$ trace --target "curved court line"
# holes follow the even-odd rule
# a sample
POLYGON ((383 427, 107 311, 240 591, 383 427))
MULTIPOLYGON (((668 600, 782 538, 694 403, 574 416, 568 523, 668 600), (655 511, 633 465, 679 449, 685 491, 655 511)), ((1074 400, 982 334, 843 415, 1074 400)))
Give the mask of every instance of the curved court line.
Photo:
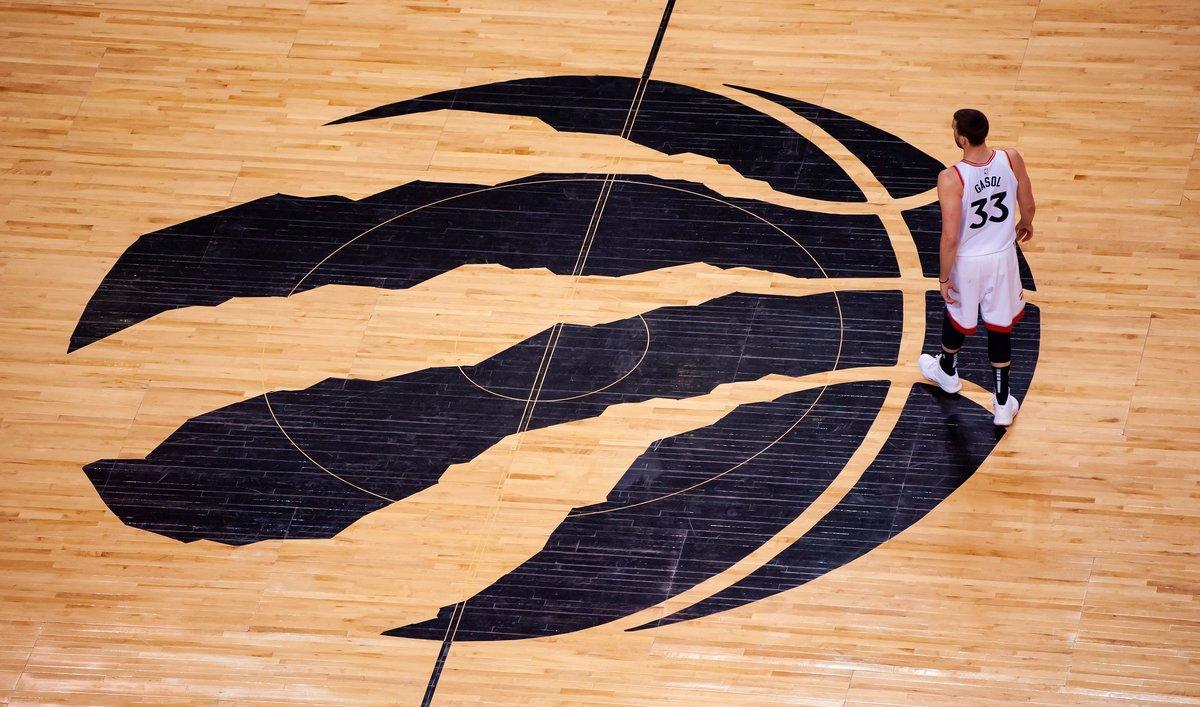
MULTIPOLYGON (((272 419, 277 427, 292 446, 310 462, 327 474, 350 487, 385 501, 392 502, 397 500, 382 495, 360 486, 338 475, 315 460, 296 443, 280 423, 268 397, 264 392, 264 400, 272 419)), ((262 375, 261 360, 259 361, 260 375, 262 375)))
MULTIPOLYGON (((642 315, 637 315, 644 328, 646 336, 644 349, 639 358, 632 367, 618 378, 600 388, 583 393, 567 397, 551 399, 537 398, 535 402, 544 403, 563 402, 583 398, 606 390, 616 385, 628 377, 639 368, 649 351, 651 340, 651 332, 648 324, 642 315)), ((496 397, 518 402, 529 402, 534 399, 532 395, 528 398, 521 398, 505 395, 480 384, 469 376, 460 364, 457 369, 466 380, 481 390, 496 397)))

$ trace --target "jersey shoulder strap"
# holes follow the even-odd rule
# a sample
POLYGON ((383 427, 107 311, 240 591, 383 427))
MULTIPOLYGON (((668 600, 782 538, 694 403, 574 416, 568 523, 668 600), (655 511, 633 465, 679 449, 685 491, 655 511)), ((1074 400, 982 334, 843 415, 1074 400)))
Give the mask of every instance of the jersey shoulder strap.
POLYGON ((964 163, 960 161, 950 166, 954 172, 960 182, 960 186, 962 186, 965 190, 965 179, 962 167, 964 163))
POLYGON ((1012 172, 1012 161, 1010 153, 1008 148, 1006 148, 997 150, 997 154, 1003 154, 1005 166, 1012 172))

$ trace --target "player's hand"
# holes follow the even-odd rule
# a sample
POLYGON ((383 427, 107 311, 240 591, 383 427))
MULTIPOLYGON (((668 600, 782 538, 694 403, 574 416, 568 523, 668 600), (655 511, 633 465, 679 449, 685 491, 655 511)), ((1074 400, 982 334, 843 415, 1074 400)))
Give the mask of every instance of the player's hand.
POLYGON ((949 304, 957 304, 957 298, 958 292, 954 288, 950 282, 940 283, 942 299, 949 304), (952 297, 951 293, 955 293, 952 297))
POLYGON ((1020 221, 1016 227, 1016 241, 1023 243, 1032 239, 1034 235, 1034 230, 1031 223, 1020 221))

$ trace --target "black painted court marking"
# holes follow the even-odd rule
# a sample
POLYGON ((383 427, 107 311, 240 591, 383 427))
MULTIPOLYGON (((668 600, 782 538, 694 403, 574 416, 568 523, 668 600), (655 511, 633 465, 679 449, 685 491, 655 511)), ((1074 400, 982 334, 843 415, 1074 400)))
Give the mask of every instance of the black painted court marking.
MULTIPOLYGON (((369 232, 386 231, 396 217, 432 218, 437 206, 453 199, 554 179, 585 176, 603 182, 603 174, 539 175, 494 186, 413 181, 354 201, 341 196, 305 197, 274 194, 144 234, 126 249, 89 300, 71 336, 68 352, 90 345, 161 313, 190 306, 216 306, 235 297, 281 297, 327 284, 353 284, 403 290, 453 266, 481 262, 503 264, 511 268, 548 267, 560 275, 570 272, 577 256, 559 236, 577 229, 554 231, 554 239, 539 244, 532 233, 491 232, 486 253, 470 249, 446 253, 443 243, 417 238, 413 257, 431 247, 452 259, 412 261, 408 269, 386 268, 374 257, 313 279, 312 266, 322 260, 355 259, 348 247, 368 236, 358 227, 373 224, 369 232)), ((863 203, 866 198, 840 166, 793 128, 726 96, 667 81, 649 79, 628 140, 668 155, 691 153, 710 158, 778 191, 822 202, 863 203)), ((594 75, 541 77, 457 89, 389 104, 350 118, 350 122, 445 110, 455 110, 536 117, 559 131, 618 136, 625 129, 625 116, 615 115, 637 92, 639 77, 594 75)), ((886 155, 889 172, 912 180, 912 172, 922 172, 925 184, 934 185, 937 173, 905 160, 904 142, 866 142, 846 144, 858 157, 886 155)), ((759 201, 754 206, 807 231, 809 238, 826 242, 834 239, 828 232, 811 230, 814 218, 835 216, 821 211, 790 209, 759 201)), ((853 276, 901 273, 894 265, 884 274, 880 257, 895 261, 891 247, 855 253, 849 264, 853 276)), ((847 258, 845 233, 822 257, 847 258)), ((589 256, 587 272, 616 275, 611 257, 600 269, 589 256)), ((878 215, 856 210, 854 215, 839 215, 840 227, 853 228, 852 220, 878 215)), ((774 271, 780 264, 760 259, 754 266, 774 271)), ((724 259, 710 263, 752 267, 724 259)), ((416 231, 406 234, 406 240, 422 235, 416 231)), ((863 123, 860 132, 876 134, 863 123)), ((693 189, 711 191, 692 182, 693 189)))
MULTIPOLYGON (((621 137, 627 140, 636 121, 638 109, 646 89, 672 14, 675 0, 667 0, 658 29, 623 126, 621 137)), ((582 273, 612 188, 615 173, 608 173, 605 177, 587 230, 584 236, 572 275, 577 276, 582 273)), ((466 602, 456 603, 454 608, 455 620, 451 621, 432 670, 422 702, 422 707, 427 707, 431 704, 450 651, 466 602)), ((523 412, 517 431, 522 432, 528 426, 562 329, 562 324, 556 323, 547 342, 547 347, 535 377, 533 387, 528 397, 527 412, 523 412)))
MULTIPOLYGON (((192 418, 144 459, 101 459, 83 468, 107 504, 126 524, 186 542, 205 539, 236 546, 270 539, 331 538, 364 515, 433 485, 450 464, 465 462, 515 430, 511 420, 521 415, 550 330, 527 341, 445 378, 434 368, 373 382, 326 381, 301 391, 269 393, 192 418), (434 378, 454 388, 456 423, 429 428, 421 412, 437 393, 433 387, 411 386, 434 378), (480 382, 499 385, 518 406, 484 416, 462 396, 474 396, 480 382), (386 436, 399 421, 383 411, 405 408, 404 423, 425 429, 411 439, 384 441, 367 428, 386 436), (471 434, 446 445, 444 430, 471 428, 471 434), (261 500, 284 494, 296 502, 286 507, 263 504, 261 500), (333 486, 313 477, 312 467, 325 471, 333 486), (195 494, 197 488, 221 489, 221 493, 195 494), (371 454, 344 452, 348 445, 371 454), (352 421, 340 412, 355 409, 352 421), (456 388, 465 380, 473 390, 456 388)), ((605 240, 596 239, 584 273, 615 277, 668 264, 706 262, 717 267, 757 267, 798 277, 894 275, 896 265, 885 231, 875 217, 848 222, 756 203, 738 204, 700 187, 680 186, 646 177, 635 179, 618 176, 604 216, 605 240), (656 222, 671 224, 673 241, 664 251, 656 222), (737 240, 724 242, 716 225, 737 230, 737 240), (802 249, 808 257, 785 262, 783 250, 802 249)), ((711 370, 715 361, 701 361, 708 385, 689 374, 686 387, 662 378, 664 371, 586 402, 557 375, 564 348, 581 346, 580 336, 596 345, 611 322, 596 330, 566 325, 529 429, 600 415, 606 405, 660 396, 675 398, 709 392, 707 386, 742 378, 747 369, 711 370), (545 406, 560 397, 568 405, 545 406)), ((514 246, 531 250, 539 235, 584 232, 591 213, 581 213, 577 204, 595 200, 603 174, 592 177, 528 180, 466 192, 462 198, 514 190, 506 208, 520 209, 534 196, 522 227, 533 236, 514 246), (536 195, 521 195, 525 184, 569 186, 567 196, 555 194, 554 203, 574 202, 572 218, 538 210, 536 195)), ((448 264, 420 262, 427 249, 408 250, 425 233, 428 245, 444 246, 440 216, 405 232, 401 267, 412 265, 416 272, 392 273, 390 281, 321 276, 321 267, 303 263, 310 275, 279 294, 306 289, 314 277, 323 283, 356 282, 395 289, 422 280, 448 264)), ((517 268, 548 264, 562 276, 572 272, 580 244, 575 240, 576 254, 569 253, 569 242, 556 253, 507 260, 508 246, 475 260, 493 259, 517 268)), ((663 308, 667 320, 696 319, 702 329, 677 331, 690 340, 713 324, 703 310, 722 307, 716 302, 686 309, 663 308)), ((489 204, 453 210, 457 227, 478 238, 495 225, 490 219, 470 224, 489 204)), ((762 367, 762 373, 786 374, 793 355, 817 341, 788 335, 778 363, 762 367)), ((365 224, 385 215, 340 212, 323 214, 329 221, 365 224)), ((453 204, 460 185, 453 185, 451 196, 422 194, 399 203, 453 204)), ((669 330, 655 336, 659 365, 679 366, 680 362, 669 355, 682 341, 658 351, 669 330)), ((373 263, 349 257, 356 274, 370 272, 373 263)), ((389 218, 427 215, 431 207, 415 207, 389 218)), ((638 347, 645 351, 646 325, 637 321, 638 347)), ((477 402, 485 406, 503 398, 490 394, 477 402)), ((695 348, 711 351, 713 347, 696 341, 695 348)), ((632 97, 636 76, 623 97, 632 97)), ((850 310, 851 319, 871 315, 850 310)), ((749 319, 732 322, 740 329, 749 319)))

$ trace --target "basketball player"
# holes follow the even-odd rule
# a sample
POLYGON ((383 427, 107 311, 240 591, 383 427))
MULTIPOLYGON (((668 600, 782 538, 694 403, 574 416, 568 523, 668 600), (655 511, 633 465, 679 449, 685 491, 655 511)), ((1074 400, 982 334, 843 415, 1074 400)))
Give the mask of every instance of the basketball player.
POLYGON ((952 127, 955 144, 963 150, 962 160, 939 174, 937 189, 941 209, 940 272, 941 294, 946 304, 941 337, 941 352, 936 356, 921 354, 918 363, 923 376, 949 393, 957 393, 962 387, 956 368, 956 356, 967 335, 975 333, 980 315, 987 330, 989 359, 994 373, 993 409, 995 425, 1010 426, 1019 410, 1019 402, 1009 391, 1012 328, 1024 314, 1024 302, 1015 243, 1028 241, 1033 237, 1034 197, 1025 164, 1016 149, 994 150, 985 143, 990 128, 986 116, 976 109, 960 109, 953 114, 952 127), (1014 212, 1019 205, 1020 220, 1014 212))

